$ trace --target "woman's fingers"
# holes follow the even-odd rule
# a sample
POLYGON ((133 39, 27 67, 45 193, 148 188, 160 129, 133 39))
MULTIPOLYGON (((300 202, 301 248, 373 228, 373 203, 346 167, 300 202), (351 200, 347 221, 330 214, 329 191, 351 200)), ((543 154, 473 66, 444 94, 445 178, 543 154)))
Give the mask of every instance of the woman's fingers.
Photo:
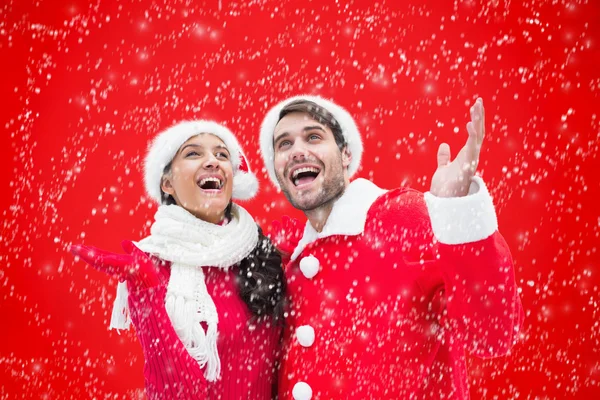
POLYGON ((96 269, 121 280, 125 278, 125 273, 131 261, 131 257, 127 255, 120 255, 90 246, 78 245, 72 245, 70 248, 71 253, 78 257, 96 269))

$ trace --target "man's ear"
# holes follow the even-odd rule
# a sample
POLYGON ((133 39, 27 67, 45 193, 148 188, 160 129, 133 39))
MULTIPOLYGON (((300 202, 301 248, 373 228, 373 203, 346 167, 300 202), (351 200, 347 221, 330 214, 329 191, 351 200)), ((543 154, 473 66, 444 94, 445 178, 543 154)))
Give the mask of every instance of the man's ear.
POLYGON ((174 195, 175 191, 173 187, 169 176, 166 175, 162 177, 161 183, 161 187, 162 191, 170 195, 174 195))
POLYGON ((343 148, 342 153, 342 160, 343 168, 347 169, 349 166, 352 160, 352 156, 347 146, 343 148))

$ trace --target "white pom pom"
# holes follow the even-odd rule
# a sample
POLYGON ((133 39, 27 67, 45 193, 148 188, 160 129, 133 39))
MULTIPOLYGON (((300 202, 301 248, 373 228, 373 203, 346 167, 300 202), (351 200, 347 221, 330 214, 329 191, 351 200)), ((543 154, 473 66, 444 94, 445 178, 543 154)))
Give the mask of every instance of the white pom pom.
POLYGON ((292 392, 293 398, 296 400, 310 400, 312 396, 312 390, 310 386, 306 383, 304 382, 299 382, 294 385, 292 392))
POLYGON ((300 345, 304 347, 308 347, 312 346, 315 340, 315 332, 313 327, 309 325, 304 325, 297 328, 295 332, 298 341, 300 345))
POLYGON ((238 171, 234 176, 233 183, 233 190, 232 197, 236 199, 244 200, 248 200, 254 197, 258 193, 259 185, 258 181, 255 175, 251 173, 247 173, 242 171, 238 171))
POLYGON ((315 256, 309 255, 311 256, 304 257, 300 262, 300 269, 304 276, 309 279, 313 278, 319 271, 319 261, 315 256))

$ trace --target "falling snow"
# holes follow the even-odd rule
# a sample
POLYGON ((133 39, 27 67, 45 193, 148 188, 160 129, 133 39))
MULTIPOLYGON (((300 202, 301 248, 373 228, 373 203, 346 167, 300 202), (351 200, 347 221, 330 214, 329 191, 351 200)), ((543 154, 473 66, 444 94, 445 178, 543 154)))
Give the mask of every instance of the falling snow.
POLYGON ((468 359, 472 399, 600 399, 600 214, 595 200, 600 196, 597 174, 600 139, 599 97, 600 93, 600 7, 596 1, 363 1, 206 1, 60 2, 7 0, 0 7, 0 52, 3 62, 1 122, 4 127, 2 225, 0 236, 0 299, 5 333, 0 350, 0 399, 110 398, 117 399, 143 398, 142 351, 133 331, 119 334, 107 330, 116 282, 75 260, 67 250, 71 243, 84 243, 119 252, 121 239, 138 239, 147 234, 156 205, 143 192, 141 161, 151 136, 179 120, 197 118, 219 120, 237 133, 262 184, 260 196, 245 205, 266 231, 272 218, 301 215, 269 184, 258 153, 258 129, 266 110, 280 100, 298 93, 318 94, 336 100, 356 117, 367 149, 359 175, 387 188, 409 186, 426 192, 433 174, 437 145, 446 140, 456 153, 465 140, 468 109, 479 95, 485 99, 487 131, 479 167, 495 199, 501 231, 512 251, 520 293, 526 313, 525 327, 510 356, 493 360, 468 359))

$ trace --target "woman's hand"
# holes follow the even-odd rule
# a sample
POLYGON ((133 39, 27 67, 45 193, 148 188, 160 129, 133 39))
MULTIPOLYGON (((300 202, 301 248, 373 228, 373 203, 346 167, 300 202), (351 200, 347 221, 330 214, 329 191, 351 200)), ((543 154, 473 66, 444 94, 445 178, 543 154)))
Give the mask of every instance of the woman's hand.
POLYGON ((122 248, 128 254, 119 254, 105 251, 92 246, 78 245, 72 245, 70 248, 71 253, 80 258, 97 270, 116 278, 120 281, 127 281, 130 290, 135 291, 161 285, 168 281, 168 272, 165 263, 155 258, 149 256, 138 248, 130 241, 126 240, 121 243, 122 248))

